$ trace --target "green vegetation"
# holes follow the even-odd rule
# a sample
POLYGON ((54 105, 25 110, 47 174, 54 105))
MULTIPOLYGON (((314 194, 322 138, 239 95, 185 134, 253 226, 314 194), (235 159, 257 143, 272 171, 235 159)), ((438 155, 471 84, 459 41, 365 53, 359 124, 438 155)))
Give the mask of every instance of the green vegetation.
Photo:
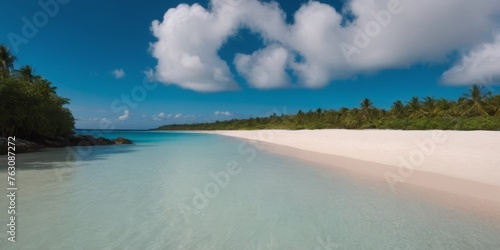
POLYGON ((74 133, 74 119, 69 109, 63 106, 69 103, 69 99, 60 97, 56 93, 56 87, 53 87, 51 82, 38 75, 35 75, 31 66, 24 66, 18 69, 14 69, 14 62, 16 59, 7 47, 0 44, 0 136, 16 136, 27 139, 41 137, 67 136, 74 133))
POLYGON ((395 101, 390 110, 376 108, 370 100, 366 98, 362 101, 359 108, 348 109, 344 107, 338 110, 326 110, 318 109, 314 111, 304 112, 300 110, 294 115, 279 115, 274 114, 268 117, 263 117, 224 121, 218 121, 214 123, 189 124, 177 125, 167 125, 157 128, 161 130, 242 130, 265 129, 324 129, 328 128, 349 129, 386 129, 419 130, 439 129, 448 130, 500 130, 500 95, 491 96, 491 93, 486 93, 479 85, 473 85, 469 91, 457 100, 436 99, 432 97, 426 97, 422 99, 415 97, 405 103, 400 100, 395 101))

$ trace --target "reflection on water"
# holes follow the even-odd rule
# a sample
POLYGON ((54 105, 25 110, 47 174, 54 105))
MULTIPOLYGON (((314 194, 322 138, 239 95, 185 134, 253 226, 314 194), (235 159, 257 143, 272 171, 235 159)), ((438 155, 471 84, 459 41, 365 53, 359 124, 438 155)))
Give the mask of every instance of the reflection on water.
MULTIPOLYGON (((106 136, 111 137, 123 136, 133 140, 137 145, 94 147, 83 157, 73 155, 78 149, 49 149, 43 152, 18 155, 18 233, 15 245, 7 243, 5 230, 0 230, 0 249, 500 249, 500 223, 474 215, 455 212, 451 209, 402 195, 393 194, 384 189, 354 181, 342 174, 269 154, 236 140, 210 135, 145 132, 121 132, 106 136)), ((7 212, 0 212, 0 222, 5 225, 7 221, 7 212)), ((5 166, 1 164, 0 179, 6 179, 5 166)), ((0 206, 7 208, 7 199, 1 198, 0 206)))

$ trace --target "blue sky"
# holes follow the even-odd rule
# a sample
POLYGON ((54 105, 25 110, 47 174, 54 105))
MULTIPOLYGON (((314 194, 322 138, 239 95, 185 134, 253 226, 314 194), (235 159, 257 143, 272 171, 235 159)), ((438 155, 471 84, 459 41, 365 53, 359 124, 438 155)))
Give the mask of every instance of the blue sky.
MULTIPOLYGON (((329 20, 335 20, 335 10, 345 20, 329 33, 333 37, 351 37, 345 26, 354 25, 363 28, 370 20, 363 8, 337 1, 323 1, 313 4, 306 1, 278 1, 280 5, 272 5, 252 0, 247 6, 232 6, 222 5, 238 0, 214 0, 211 6, 208 1, 166 1, 150 0, 140 1, 69 1, 44 0, 40 2, 57 3, 58 9, 44 21, 40 12, 47 13, 37 1, 5 1, 0 11, 0 42, 12 48, 17 58, 16 67, 28 64, 58 87, 58 94, 71 99, 69 107, 77 120, 77 128, 98 128, 103 119, 111 123, 113 128, 152 128, 163 124, 208 121, 267 115, 273 112, 295 113, 299 110, 323 109, 358 106, 363 98, 368 97, 379 107, 388 108, 395 99, 407 100, 414 96, 426 96, 458 98, 475 80, 465 81, 455 79, 483 79, 487 82, 497 80, 497 68, 479 72, 470 66, 485 61, 500 40, 495 38, 499 12, 493 1, 477 4, 474 15, 462 15, 459 7, 450 11, 449 6, 443 6, 443 16, 434 9, 437 21, 442 21, 446 36, 434 35, 428 36, 413 25, 411 33, 403 24, 427 25, 403 18, 418 13, 419 8, 406 7, 404 15, 393 14, 392 22, 373 38, 371 44, 351 63, 346 63, 345 58, 339 57, 338 40, 318 39, 301 31, 294 31, 294 14, 302 7, 304 25, 311 25, 306 32, 319 28, 329 20), (23 37, 24 18, 32 21, 38 17, 40 26, 32 38, 25 38, 27 43, 11 44, 12 33, 23 37), (220 63, 229 70, 223 74, 225 82, 203 79, 211 71, 211 62, 220 63), (190 63, 202 63, 203 72, 191 67, 176 67, 177 51, 182 51, 190 63), (220 18, 219 22, 202 22, 207 13, 220 18), (325 79, 311 80, 311 73, 306 69, 314 69, 325 79), (360 20, 350 25, 346 13, 353 13, 360 20), (169 25, 178 18, 183 18, 179 28, 174 29, 169 25), (218 35, 213 35, 228 23, 235 25, 218 35), (122 97, 129 95, 134 101, 132 106, 122 101, 122 97), (279 21, 260 24, 259 20, 274 17, 279 21), (152 32, 152 20, 159 20, 155 36, 152 32), (284 76, 278 79, 251 78, 260 74, 264 77, 284 76), (471 24, 464 27, 453 21, 461 19, 471 24), (195 37, 204 42, 200 47, 191 42, 195 37), (316 47, 325 47, 322 54, 315 52, 316 47), (153 79, 147 79, 145 72, 153 73, 153 79), (170 9, 171 14, 164 20, 164 14, 170 9), (167 48, 174 52, 163 52, 161 48, 167 48), (462 38, 461 33, 475 38, 462 38), (454 38, 454 42, 446 41, 446 37, 454 38), (114 70, 121 71, 122 75, 113 74, 114 70), (182 9, 178 6, 182 3, 188 3, 182 9), (237 91, 226 86, 237 86, 237 91), (254 13, 267 13, 259 17, 254 13), (192 7, 197 2, 201 8, 192 7)), ((376 12, 384 10, 386 6, 371 6, 376 12)), ((352 0, 359 3, 371 2, 367 0, 352 0)))

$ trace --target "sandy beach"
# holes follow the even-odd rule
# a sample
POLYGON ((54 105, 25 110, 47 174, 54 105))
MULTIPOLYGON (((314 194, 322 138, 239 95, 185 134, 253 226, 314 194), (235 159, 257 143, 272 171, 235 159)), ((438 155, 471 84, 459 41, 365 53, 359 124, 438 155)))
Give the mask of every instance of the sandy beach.
POLYGON ((386 181, 388 188, 395 190, 405 184, 409 184, 487 200, 500 204, 500 132, 480 131, 408 131, 386 130, 335 130, 301 130, 297 131, 275 130, 243 131, 216 131, 212 133, 263 143, 267 151, 290 156, 332 167, 345 169, 351 172, 377 177, 386 181))

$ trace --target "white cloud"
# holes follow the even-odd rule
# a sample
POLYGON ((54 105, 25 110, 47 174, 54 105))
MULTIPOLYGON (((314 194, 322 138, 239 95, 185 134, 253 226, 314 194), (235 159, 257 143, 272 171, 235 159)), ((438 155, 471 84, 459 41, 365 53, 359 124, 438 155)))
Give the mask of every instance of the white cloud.
POLYGON ((216 116, 231 116, 232 114, 231 112, 227 111, 215 111, 214 114, 216 116))
POLYGON ((116 69, 112 71, 112 73, 116 79, 120 79, 124 77, 125 77, 125 73, 123 69, 116 69))
POLYGON ((467 54, 463 56, 459 62, 455 64, 452 68, 443 74, 443 79, 446 83, 455 84, 485 84, 500 83, 500 34, 497 35, 492 43, 488 43, 482 44, 473 49, 467 54))
POLYGON ((170 114, 166 114, 163 112, 158 113, 160 114, 154 115, 153 114, 152 119, 156 121, 159 121, 172 118, 175 115, 170 114))
POLYGON ((288 63, 289 54, 287 50, 280 46, 276 46, 272 45, 261 50, 257 51, 250 55, 237 54, 234 61, 238 72, 244 76, 253 87, 262 89, 277 88, 287 86, 289 79, 285 71, 288 63))
POLYGON ((130 114, 129 110, 125 110, 123 114, 117 118, 119 119, 117 120, 123 121, 129 119, 130 115, 130 114))
POLYGON ((158 64, 156 68, 156 78, 160 81, 167 84, 176 84, 183 88, 204 92, 211 92, 238 88, 227 64, 217 55, 217 51, 228 37, 236 31, 237 25, 232 19, 235 14, 229 13, 210 12, 197 4, 191 5, 181 4, 175 8, 171 8, 165 13, 163 22, 153 21, 151 29, 158 42, 151 45, 150 49, 154 57, 158 59, 158 64))
POLYGON ((181 121, 192 120, 198 117, 198 116, 193 115, 189 114, 178 113, 176 114, 166 114, 163 112, 160 113, 152 116, 152 119, 155 121, 161 121, 170 120, 170 121, 174 120, 181 121))
MULTIPOLYGON (((269 89, 287 86, 288 70, 298 77, 298 85, 313 88, 323 87, 331 81, 371 72, 387 69, 403 68, 422 63, 445 63, 452 52, 467 51, 491 39, 491 31, 499 27, 500 4, 495 0, 472 1, 468 0, 392 0, 386 1, 364 0, 352 0, 346 3, 344 10, 336 10, 329 5, 314 1, 304 3, 295 14, 293 24, 286 23, 284 13, 276 3, 266 3, 255 0, 211 0, 210 8, 206 9, 196 4, 191 6, 182 4, 167 11, 162 22, 154 21, 151 28, 158 41, 151 45, 151 52, 158 60, 155 75, 158 80, 167 84, 176 84, 183 88, 205 92, 229 90, 237 88, 227 63, 216 54, 230 36, 234 35, 244 26, 263 37, 265 46, 249 55, 236 54, 233 61, 239 73, 255 88, 269 89), (356 18, 353 22, 344 25, 342 14, 350 11, 356 18)), ((469 57, 477 57, 477 48, 470 53, 469 57)))

